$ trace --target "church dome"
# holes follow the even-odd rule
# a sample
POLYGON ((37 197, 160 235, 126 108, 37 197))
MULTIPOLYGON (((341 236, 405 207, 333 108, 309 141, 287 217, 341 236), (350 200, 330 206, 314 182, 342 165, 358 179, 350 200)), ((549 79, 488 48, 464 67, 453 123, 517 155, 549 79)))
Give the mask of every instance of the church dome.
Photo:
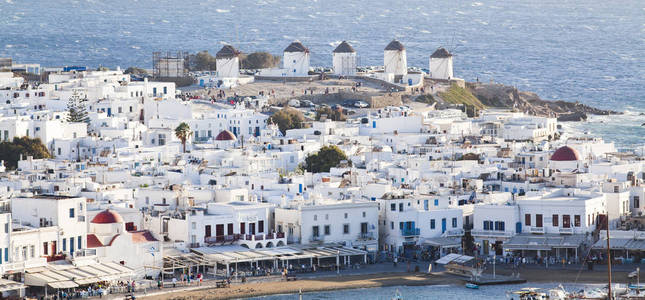
POLYGON ((112 210, 106 209, 98 214, 92 219, 91 223, 100 224, 105 224, 122 223, 124 222, 122 217, 116 212, 112 210))
POLYGON ((216 136, 215 140, 220 141, 234 141, 237 139, 233 133, 228 130, 223 130, 216 136))
POLYGON ((552 161, 575 161, 580 160, 580 157, 578 151, 568 146, 563 146, 555 151, 551 158, 552 161))

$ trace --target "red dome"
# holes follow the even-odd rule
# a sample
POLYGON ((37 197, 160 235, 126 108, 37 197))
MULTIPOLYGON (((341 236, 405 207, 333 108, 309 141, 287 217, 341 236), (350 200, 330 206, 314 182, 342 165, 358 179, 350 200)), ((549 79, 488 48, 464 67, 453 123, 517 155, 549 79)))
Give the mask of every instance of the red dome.
POLYGON ((216 136, 216 140, 221 141, 235 141, 236 139, 235 135, 231 132, 227 130, 223 130, 216 136))
POLYGON ((553 155, 552 155, 550 159, 554 161, 575 161, 580 160, 580 157, 578 151, 568 146, 563 146, 555 151, 553 155))
POLYGON ((108 209, 103 211, 98 214, 92 219, 91 223, 100 224, 124 223, 122 217, 116 212, 108 209))

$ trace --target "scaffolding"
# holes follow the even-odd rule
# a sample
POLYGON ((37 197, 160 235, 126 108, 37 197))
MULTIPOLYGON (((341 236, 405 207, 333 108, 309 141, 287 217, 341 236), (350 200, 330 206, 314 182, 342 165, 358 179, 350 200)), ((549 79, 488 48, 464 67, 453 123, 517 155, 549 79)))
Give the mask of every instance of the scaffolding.
POLYGON ((153 74, 154 78, 175 78, 184 77, 186 73, 188 61, 188 53, 181 51, 174 52, 168 51, 164 53, 156 51, 158 52, 153 52, 153 74))

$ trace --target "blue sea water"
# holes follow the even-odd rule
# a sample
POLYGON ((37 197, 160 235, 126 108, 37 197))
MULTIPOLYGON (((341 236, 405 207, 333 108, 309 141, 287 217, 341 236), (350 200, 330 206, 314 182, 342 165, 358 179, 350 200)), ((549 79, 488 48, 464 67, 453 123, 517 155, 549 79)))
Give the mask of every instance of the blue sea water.
MULTIPOLYGON (((511 285, 482 286, 476 290, 466 288, 460 285, 405 286, 333 291, 323 292, 303 293, 303 300, 351 299, 356 300, 392 300, 398 291, 403 300, 428 300, 437 299, 444 300, 485 299, 490 300, 506 299, 506 292, 516 291, 525 287, 549 289, 557 287, 559 285, 554 283, 552 284, 533 284, 511 285)), ((299 294, 289 294, 287 295, 278 295, 250 298, 247 300, 295 300, 299 299, 299 294)), ((568 292, 578 291, 586 287, 599 289, 600 285, 590 285, 568 284, 563 286, 568 292)))
POLYGON ((460 1, 416 0, 399 1, 387 0, 221 0, 199 1, 158 0, 0 0, 0 56, 9 56, 20 62, 33 62, 48 66, 72 65, 137 66, 151 68, 152 51, 178 50, 215 52, 225 43, 231 43, 246 52, 264 50, 278 54, 294 39, 300 40, 311 49, 313 65, 331 66, 331 51, 342 40, 349 40, 357 51, 361 65, 382 65, 382 49, 395 37, 405 44, 410 65, 427 68, 429 55, 440 45, 454 53, 455 75, 470 81, 495 81, 538 93, 543 98, 576 101, 602 108, 630 112, 630 118, 612 118, 598 126, 583 124, 578 127, 581 132, 588 131, 613 141, 620 147, 630 148, 644 143, 645 127, 640 126, 645 120, 639 113, 645 111, 645 1, 551 0, 460 1))

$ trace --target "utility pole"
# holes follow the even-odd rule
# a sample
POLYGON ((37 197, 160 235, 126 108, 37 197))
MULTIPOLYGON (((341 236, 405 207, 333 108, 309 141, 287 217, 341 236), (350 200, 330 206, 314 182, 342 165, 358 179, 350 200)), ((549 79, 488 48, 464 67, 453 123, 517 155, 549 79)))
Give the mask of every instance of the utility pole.
POLYGON ((606 222, 607 226, 606 230, 607 244, 607 249, 608 269, 608 299, 611 300, 613 299, 612 290, 612 285, 611 287, 612 282, 611 269, 611 257, 610 248, 609 221, 608 214, 607 212, 606 218, 606 222))

